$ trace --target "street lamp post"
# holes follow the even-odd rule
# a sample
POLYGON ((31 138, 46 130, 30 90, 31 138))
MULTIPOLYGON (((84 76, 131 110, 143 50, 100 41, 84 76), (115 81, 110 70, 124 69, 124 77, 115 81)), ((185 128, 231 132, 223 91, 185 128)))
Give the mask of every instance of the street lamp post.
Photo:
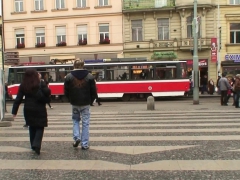
POLYGON ((194 80, 193 97, 193 104, 199 104, 199 72, 198 55, 198 33, 199 29, 198 26, 197 9, 197 0, 194 0, 194 13, 193 30, 194 47, 193 62, 193 76, 194 80))
POLYGON ((220 72, 221 62, 220 56, 221 42, 221 35, 220 30, 221 32, 220 19, 220 9, 219 0, 218 0, 217 11, 217 47, 218 51, 217 52, 217 78, 220 72))

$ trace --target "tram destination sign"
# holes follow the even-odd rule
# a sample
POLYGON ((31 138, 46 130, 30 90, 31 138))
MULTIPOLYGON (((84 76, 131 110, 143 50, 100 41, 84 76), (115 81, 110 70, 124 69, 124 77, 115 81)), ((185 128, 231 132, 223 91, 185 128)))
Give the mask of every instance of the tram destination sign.
POLYGON ((4 55, 4 64, 7 65, 15 65, 19 64, 19 53, 17 52, 5 52, 4 55))
POLYGON ((240 62, 240 54, 227 54, 229 55, 225 55, 225 59, 226 61, 231 60, 233 60, 235 62, 240 62))

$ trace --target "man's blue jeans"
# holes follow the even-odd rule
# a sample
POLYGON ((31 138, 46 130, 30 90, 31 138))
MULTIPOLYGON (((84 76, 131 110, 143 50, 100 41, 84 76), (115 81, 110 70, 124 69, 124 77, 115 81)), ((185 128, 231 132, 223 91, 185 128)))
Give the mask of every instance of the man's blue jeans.
POLYGON ((89 145, 89 132, 90 114, 90 107, 89 105, 85 106, 74 106, 73 104, 72 108, 72 112, 73 128, 73 137, 74 141, 79 140, 77 139, 81 140, 81 145, 84 146, 84 147, 89 145), (81 119, 82 121, 82 135, 80 132, 80 125, 79 123, 81 119))

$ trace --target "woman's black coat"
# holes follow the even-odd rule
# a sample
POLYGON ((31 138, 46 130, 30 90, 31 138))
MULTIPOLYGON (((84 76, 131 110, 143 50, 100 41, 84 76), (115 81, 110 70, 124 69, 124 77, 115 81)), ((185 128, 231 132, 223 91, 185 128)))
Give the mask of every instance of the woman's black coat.
POLYGON ((24 93, 22 86, 20 85, 17 96, 13 105, 12 112, 13 115, 16 115, 18 111, 20 105, 22 101, 24 96, 25 96, 24 107, 23 111, 26 123, 26 125, 34 127, 47 127, 48 125, 47 112, 46 107, 46 103, 50 102, 50 90, 43 81, 42 83, 41 81, 41 87, 42 91, 45 96, 43 99, 42 97, 40 102, 38 99, 40 99, 36 96, 38 89, 35 91, 31 93, 24 93))

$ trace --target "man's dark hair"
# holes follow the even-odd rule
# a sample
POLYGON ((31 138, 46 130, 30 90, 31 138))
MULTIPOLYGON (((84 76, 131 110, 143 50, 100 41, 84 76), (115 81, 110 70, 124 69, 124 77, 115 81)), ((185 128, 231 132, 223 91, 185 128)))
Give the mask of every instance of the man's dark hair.
POLYGON ((223 74, 222 72, 222 77, 226 77, 227 73, 225 71, 223 74))

